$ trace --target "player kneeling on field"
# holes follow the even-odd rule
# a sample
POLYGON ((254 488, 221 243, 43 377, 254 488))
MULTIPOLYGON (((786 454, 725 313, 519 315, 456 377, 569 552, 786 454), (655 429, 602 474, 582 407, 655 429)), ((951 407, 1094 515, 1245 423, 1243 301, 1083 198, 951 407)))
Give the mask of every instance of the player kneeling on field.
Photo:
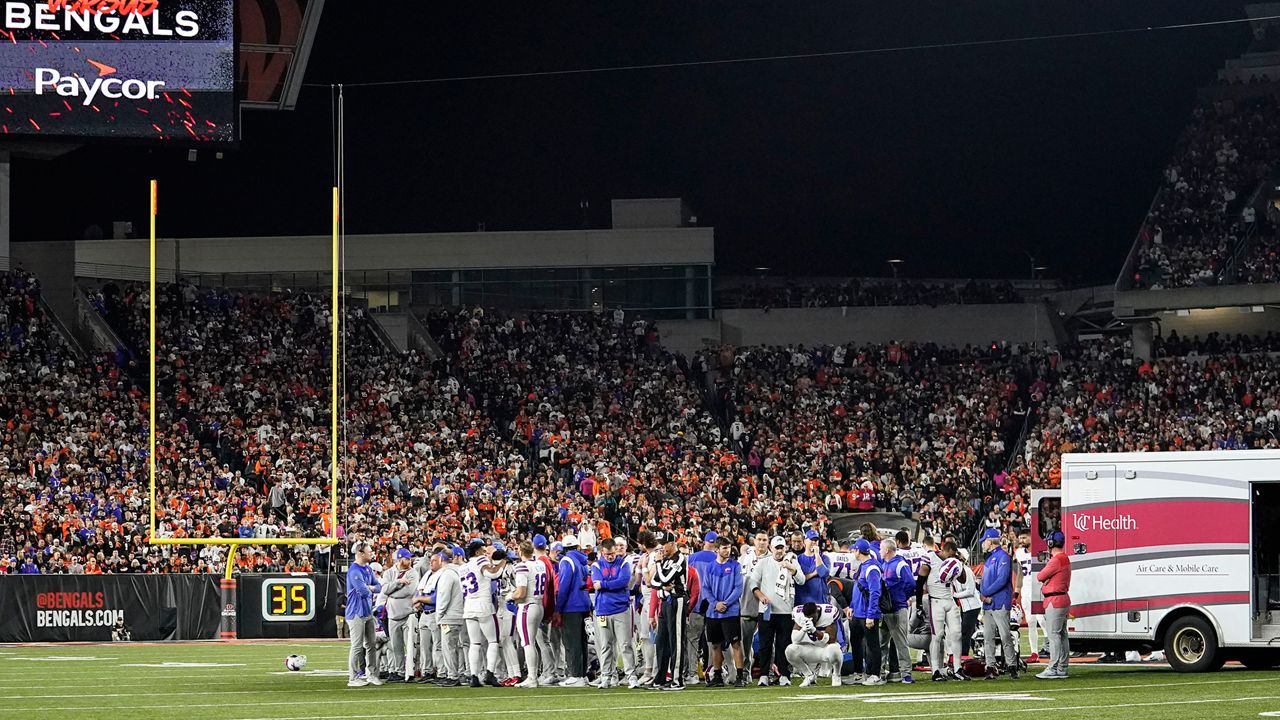
POLYGON ((785 651, 787 661, 800 670, 804 676, 800 688, 815 685, 820 672, 829 671, 833 686, 841 686, 840 668, 842 661, 842 651, 838 643, 835 626, 837 609, 832 604, 810 602, 794 609, 792 614, 794 623, 790 644, 785 651))

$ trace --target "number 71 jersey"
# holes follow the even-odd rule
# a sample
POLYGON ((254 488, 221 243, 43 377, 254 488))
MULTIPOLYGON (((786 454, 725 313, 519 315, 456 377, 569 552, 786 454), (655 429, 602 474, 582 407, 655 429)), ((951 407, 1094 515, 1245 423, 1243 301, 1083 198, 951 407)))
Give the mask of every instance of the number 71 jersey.
POLYGON ((855 580, 859 564, 854 554, 850 552, 834 552, 827 555, 830 565, 829 571, 831 577, 849 580, 855 580))

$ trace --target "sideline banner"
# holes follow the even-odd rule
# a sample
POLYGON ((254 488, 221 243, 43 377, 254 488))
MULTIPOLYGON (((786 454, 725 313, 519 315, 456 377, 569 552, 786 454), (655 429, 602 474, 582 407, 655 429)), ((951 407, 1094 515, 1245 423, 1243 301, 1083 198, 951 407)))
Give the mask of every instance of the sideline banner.
POLYGON ((51 642, 128 640, 145 641, 207 639, 216 637, 222 608, 219 603, 218 576, 212 575, 0 575, 0 642, 51 642))

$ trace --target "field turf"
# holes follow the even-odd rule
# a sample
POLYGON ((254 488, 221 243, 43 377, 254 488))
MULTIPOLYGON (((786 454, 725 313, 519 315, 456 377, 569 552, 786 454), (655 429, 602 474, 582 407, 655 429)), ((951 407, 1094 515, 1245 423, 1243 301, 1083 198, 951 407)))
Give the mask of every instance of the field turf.
POLYGON ((1150 720, 1154 718, 1256 718, 1265 712, 1280 715, 1280 673, 1248 671, 1230 666, 1221 672, 1201 675, 1176 674, 1161 666, 1074 666, 1072 679, 1063 681, 1008 680, 830 688, 825 678, 817 688, 707 689, 699 685, 677 693, 620 689, 442 689, 424 685, 393 685, 353 689, 345 688, 346 647, 342 642, 303 642, 0 646, 0 720, 56 719, 95 720, 238 720, 354 718, 559 718, 588 720, 753 718, 763 720, 1004 717, 1150 720), (290 673, 282 661, 290 653, 307 654, 309 662, 306 672, 290 673))

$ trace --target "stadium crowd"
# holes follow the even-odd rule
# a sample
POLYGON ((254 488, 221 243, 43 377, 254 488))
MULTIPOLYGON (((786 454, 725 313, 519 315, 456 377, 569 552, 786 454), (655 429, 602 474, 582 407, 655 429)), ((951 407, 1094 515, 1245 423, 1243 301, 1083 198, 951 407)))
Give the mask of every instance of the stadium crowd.
POLYGON ((800 492, 823 502, 825 509, 900 512, 918 517, 924 532, 972 534, 993 475, 1004 463, 1006 446, 1026 413, 1026 390, 1030 377, 1043 372, 1049 356, 1045 348, 958 348, 892 343, 874 346, 741 348, 730 358, 721 352, 721 370, 737 413, 730 427, 749 465, 770 494, 800 492))
MULTIPOLYGON (((1252 446, 1274 442, 1278 377, 1248 353, 1280 346, 1277 336, 1158 339, 1155 361, 1134 365, 1123 342, 1100 342, 1063 348, 1008 346, 953 348, 897 343, 869 346, 721 348, 686 359, 663 350, 654 327, 614 313, 507 316, 474 308, 436 311, 426 319, 445 354, 433 360, 415 351, 402 356, 383 350, 362 310, 347 313, 341 535, 412 548, 477 535, 506 539, 577 532, 591 539, 634 538, 642 531, 784 534, 812 529, 829 538, 830 514, 850 510, 897 512, 919 521, 923 533, 967 539, 980 527, 1024 528, 1028 487, 1051 484, 1058 455, 1072 448, 1252 446), (1007 457, 1029 413, 1031 432, 1022 453, 1007 457)), ((245 295, 178 284, 165 286, 159 300, 159 536, 263 537, 328 535, 328 310, 308 294, 245 295)), ((5 376, 36 373, 42 385, 8 385, 6 486, 27 501, 0 542, 5 569, 46 572, 209 571, 223 560, 218 547, 154 549, 145 545, 145 384, 141 374, 147 297, 141 288, 104 286, 90 292, 95 305, 135 350, 135 358, 77 358, 41 325, 34 277, 16 272, 6 276, 7 319, 5 376), (66 416, 29 410, 55 401, 66 416), (104 447, 90 450, 73 441, 88 436, 104 447)), ((328 548, 242 550, 241 570, 307 570, 333 567, 328 548)))
MULTIPOLYGON (((1137 288, 1169 288, 1218 284, 1224 281, 1224 270, 1251 223, 1258 221, 1253 210, 1243 207, 1255 188, 1280 158, 1280 115, 1276 98, 1269 94, 1243 100, 1206 102, 1195 107, 1191 121, 1179 137, 1174 156, 1164 171, 1162 185, 1140 232, 1133 281, 1137 288)), ((1264 250, 1240 270, 1240 282, 1265 281, 1272 263, 1266 261, 1271 251, 1264 250)))
MULTIPOLYGON (((562 628, 580 609, 544 607, 546 638, 527 637, 550 672, 529 678, 529 655, 515 656, 520 633, 466 635, 468 652, 480 636, 483 660, 461 659, 441 678, 442 656, 408 653, 401 591, 366 597, 388 639, 401 630, 400 653, 385 648, 373 658, 393 678, 400 658, 418 663, 398 673, 455 682, 554 682, 558 669, 571 687, 623 657, 623 674, 597 676, 600 683, 662 684, 657 667, 684 667, 664 681, 745 683, 741 670, 754 667, 752 681, 788 683, 787 627, 761 630, 748 568, 778 549, 801 574, 784 619, 805 630, 794 642, 806 646, 830 620, 849 672, 836 672, 830 648, 802 667, 801 678, 909 676, 912 660, 894 657, 872 674, 873 652, 849 615, 869 608, 850 593, 869 557, 885 558, 834 536, 829 518, 847 510, 896 512, 939 541, 926 549, 906 540, 898 549, 911 560, 931 550, 937 567, 982 530, 1006 544, 1029 526, 1028 489, 1057 484, 1056 467, 1063 451, 1275 447, 1280 426, 1280 380, 1270 360, 1280 336, 1158 337, 1151 361, 1134 361, 1127 341, 1111 339, 1073 345, 950 347, 916 344, 717 348, 686 359, 663 349, 655 326, 617 313, 504 315, 475 308, 437 310, 425 319, 443 355, 387 352, 359 307, 346 310, 340 528, 328 527, 328 312, 323 301, 303 293, 243 294, 179 284, 164 286, 158 300, 159 536, 340 536, 385 553, 400 549, 376 583, 385 588, 392 568, 412 567, 420 580, 443 567, 475 567, 496 585, 498 619, 521 586, 515 570, 546 554, 557 578, 567 558, 570 584, 592 587, 592 604, 613 588, 608 578, 585 582, 602 560, 630 563, 629 624, 603 640, 597 623, 562 628), (738 567, 733 624, 697 603, 718 581, 697 572, 722 551, 738 567), (688 601, 686 648, 657 650, 664 591, 688 601), (761 663, 745 648, 712 656, 725 634, 761 635, 761 663), (653 586, 662 561, 685 557, 681 588, 669 577, 653 586), (570 670, 564 658, 589 645, 570 670), (1025 425, 1026 443, 1010 456, 1025 425)), ((34 276, 17 270, 4 275, 0 407, 5 512, 0 527, 0 569, 18 573, 218 572, 226 552, 215 546, 162 548, 146 545, 145 292, 133 286, 93 288, 89 297, 133 351, 119 356, 81 357, 47 325, 34 276)), ((327 546, 241 550, 239 570, 339 570, 360 556, 335 558, 327 546)), ((906 621, 918 631, 931 601, 921 595, 906 621)), ((964 672, 931 655, 930 670, 949 680, 964 672)), ((1017 659, 1007 658, 990 670, 1016 673, 1017 659)), ((968 644, 972 627, 943 636, 968 644)))
POLYGON ((1024 298, 1010 283, 972 280, 952 283, 932 283, 909 280, 870 280, 853 278, 842 282, 773 284, 760 282, 717 290, 717 306, 729 308, 786 308, 872 306, 975 304, 1003 304, 1024 302, 1024 298))

